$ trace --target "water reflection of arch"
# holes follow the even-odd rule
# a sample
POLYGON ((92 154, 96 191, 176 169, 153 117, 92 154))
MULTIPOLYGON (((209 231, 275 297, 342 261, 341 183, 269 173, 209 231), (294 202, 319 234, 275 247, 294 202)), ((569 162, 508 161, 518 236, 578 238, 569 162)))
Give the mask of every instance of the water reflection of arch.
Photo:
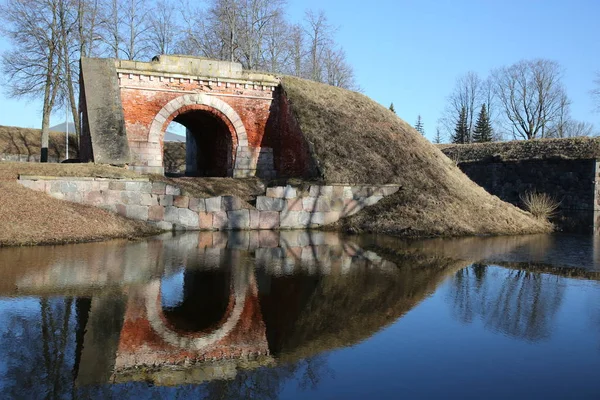
POLYGON ((211 331, 192 332, 189 326, 179 330, 170 320, 161 303, 161 280, 157 279, 147 285, 144 292, 147 319, 155 333, 168 344, 184 349, 195 350, 201 350, 213 345, 227 336, 238 323, 243 312, 248 290, 251 270, 243 268, 233 268, 231 272, 230 299, 224 315, 218 324, 211 331))

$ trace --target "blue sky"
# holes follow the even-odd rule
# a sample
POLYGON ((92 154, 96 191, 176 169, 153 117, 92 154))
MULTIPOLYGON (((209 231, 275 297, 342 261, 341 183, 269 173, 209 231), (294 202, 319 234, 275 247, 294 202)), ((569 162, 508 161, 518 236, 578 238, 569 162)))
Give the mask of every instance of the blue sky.
MULTIPOLYGON (((393 101, 398 115, 414 126, 418 113, 422 115, 427 136, 431 139, 440 116, 457 77, 471 70, 485 77, 491 69, 514 63, 522 59, 545 58, 557 61, 565 70, 564 83, 572 103, 572 115, 575 119, 593 123, 600 129, 600 114, 593 112, 593 104, 589 92, 593 87, 594 73, 600 69, 600 0, 573 0, 567 1, 545 0, 504 0, 500 1, 474 0, 405 1, 393 0, 288 0, 290 20, 300 20, 307 8, 324 10, 332 24, 339 27, 336 38, 346 51, 348 59, 355 69, 357 80, 366 95, 387 106, 393 101)), ((0 124, 30 127, 39 127, 41 123, 39 103, 9 100, 3 92, 0 96, 0 124)), ((64 121, 64 111, 60 110, 53 119, 53 124, 64 121)), ((6 43, 0 40, 0 49, 6 48, 6 43)))

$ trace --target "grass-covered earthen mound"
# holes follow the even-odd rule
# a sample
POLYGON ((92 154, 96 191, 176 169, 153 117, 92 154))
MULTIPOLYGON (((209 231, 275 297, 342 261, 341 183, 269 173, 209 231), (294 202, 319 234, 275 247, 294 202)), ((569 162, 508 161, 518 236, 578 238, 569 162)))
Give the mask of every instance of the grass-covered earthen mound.
POLYGON ((18 174, 64 176, 98 176, 116 178, 140 176, 132 172, 119 168, 89 164, 78 165, 67 164, 12 163, 4 162, 0 164, 0 246, 46 244, 50 244, 89 241, 120 237, 137 237, 157 233, 156 229, 142 222, 127 219, 115 214, 94 207, 58 200, 42 193, 27 189, 17 183, 18 174))
POLYGON ((282 77, 282 85, 301 130, 311 146, 312 155, 318 166, 322 180, 332 183, 399 184, 403 186, 397 194, 386 198, 373 207, 369 207, 353 217, 343 220, 340 225, 344 228, 360 231, 381 232, 410 236, 447 236, 493 234, 517 234, 549 231, 551 227, 548 223, 534 219, 527 213, 489 194, 460 171, 452 161, 413 128, 390 111, 362 94, 297 78, 282 77))

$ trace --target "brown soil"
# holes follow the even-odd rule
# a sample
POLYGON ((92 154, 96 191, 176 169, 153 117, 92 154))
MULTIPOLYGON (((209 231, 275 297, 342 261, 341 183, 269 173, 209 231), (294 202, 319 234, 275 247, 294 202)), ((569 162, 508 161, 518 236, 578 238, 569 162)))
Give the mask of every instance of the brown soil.
POLYGON ((442 236, 519 234, 551 231, 552 227, 549 223, 535 219, 529 214, 491 195, 464 175, 452 161, 413 128, 390 111, 362 94, 297 78, 282 77, 282 84, 303 133, 311 145, 313 156, 318 164, 322 178, 325 182, 375 184, 395 183, 403 186, 399 193, 384 199, 375 206, 367 208, 355 216, 342 221, 338 226, 353 231, 382 232, 404 236, 442 236))

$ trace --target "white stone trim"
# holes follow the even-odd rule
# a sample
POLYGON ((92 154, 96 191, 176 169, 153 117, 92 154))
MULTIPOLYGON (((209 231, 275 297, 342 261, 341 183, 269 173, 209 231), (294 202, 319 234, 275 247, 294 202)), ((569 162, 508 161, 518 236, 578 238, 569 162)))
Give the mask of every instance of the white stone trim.
POLYGON ((245 303, 248 287, 248 278, 238 271, 232 272, 233 284, 233 289, 235 297, 235 303, 232 311, 226 321, 215 330, 203 336, 183 335, 170 329, 165 323, 160 302, 160 296, 161 280, 155 280, 146 286, 145 293, 145 302, 147 315, 147 319, 154 331, 166 342, 176 347, 187 349, 192 349, 198 351, 210 346, 227 336, 239 322, 245 303))
POLYGON ((160 139, 163 134, 163 126, 171 115, 184 106, 199 105, 204 105, 215 109, 222 113, 229 121, 234 128, 237 137, 238 147, 243 146, 247 146, 248 140, 246 131, 241 119, 234 109, 221 99, 201 93, 191 94, 191 93, 177 97, 166 104, 155 117, 150 127, 148 138, 148 143, 159 143, 160 139))

